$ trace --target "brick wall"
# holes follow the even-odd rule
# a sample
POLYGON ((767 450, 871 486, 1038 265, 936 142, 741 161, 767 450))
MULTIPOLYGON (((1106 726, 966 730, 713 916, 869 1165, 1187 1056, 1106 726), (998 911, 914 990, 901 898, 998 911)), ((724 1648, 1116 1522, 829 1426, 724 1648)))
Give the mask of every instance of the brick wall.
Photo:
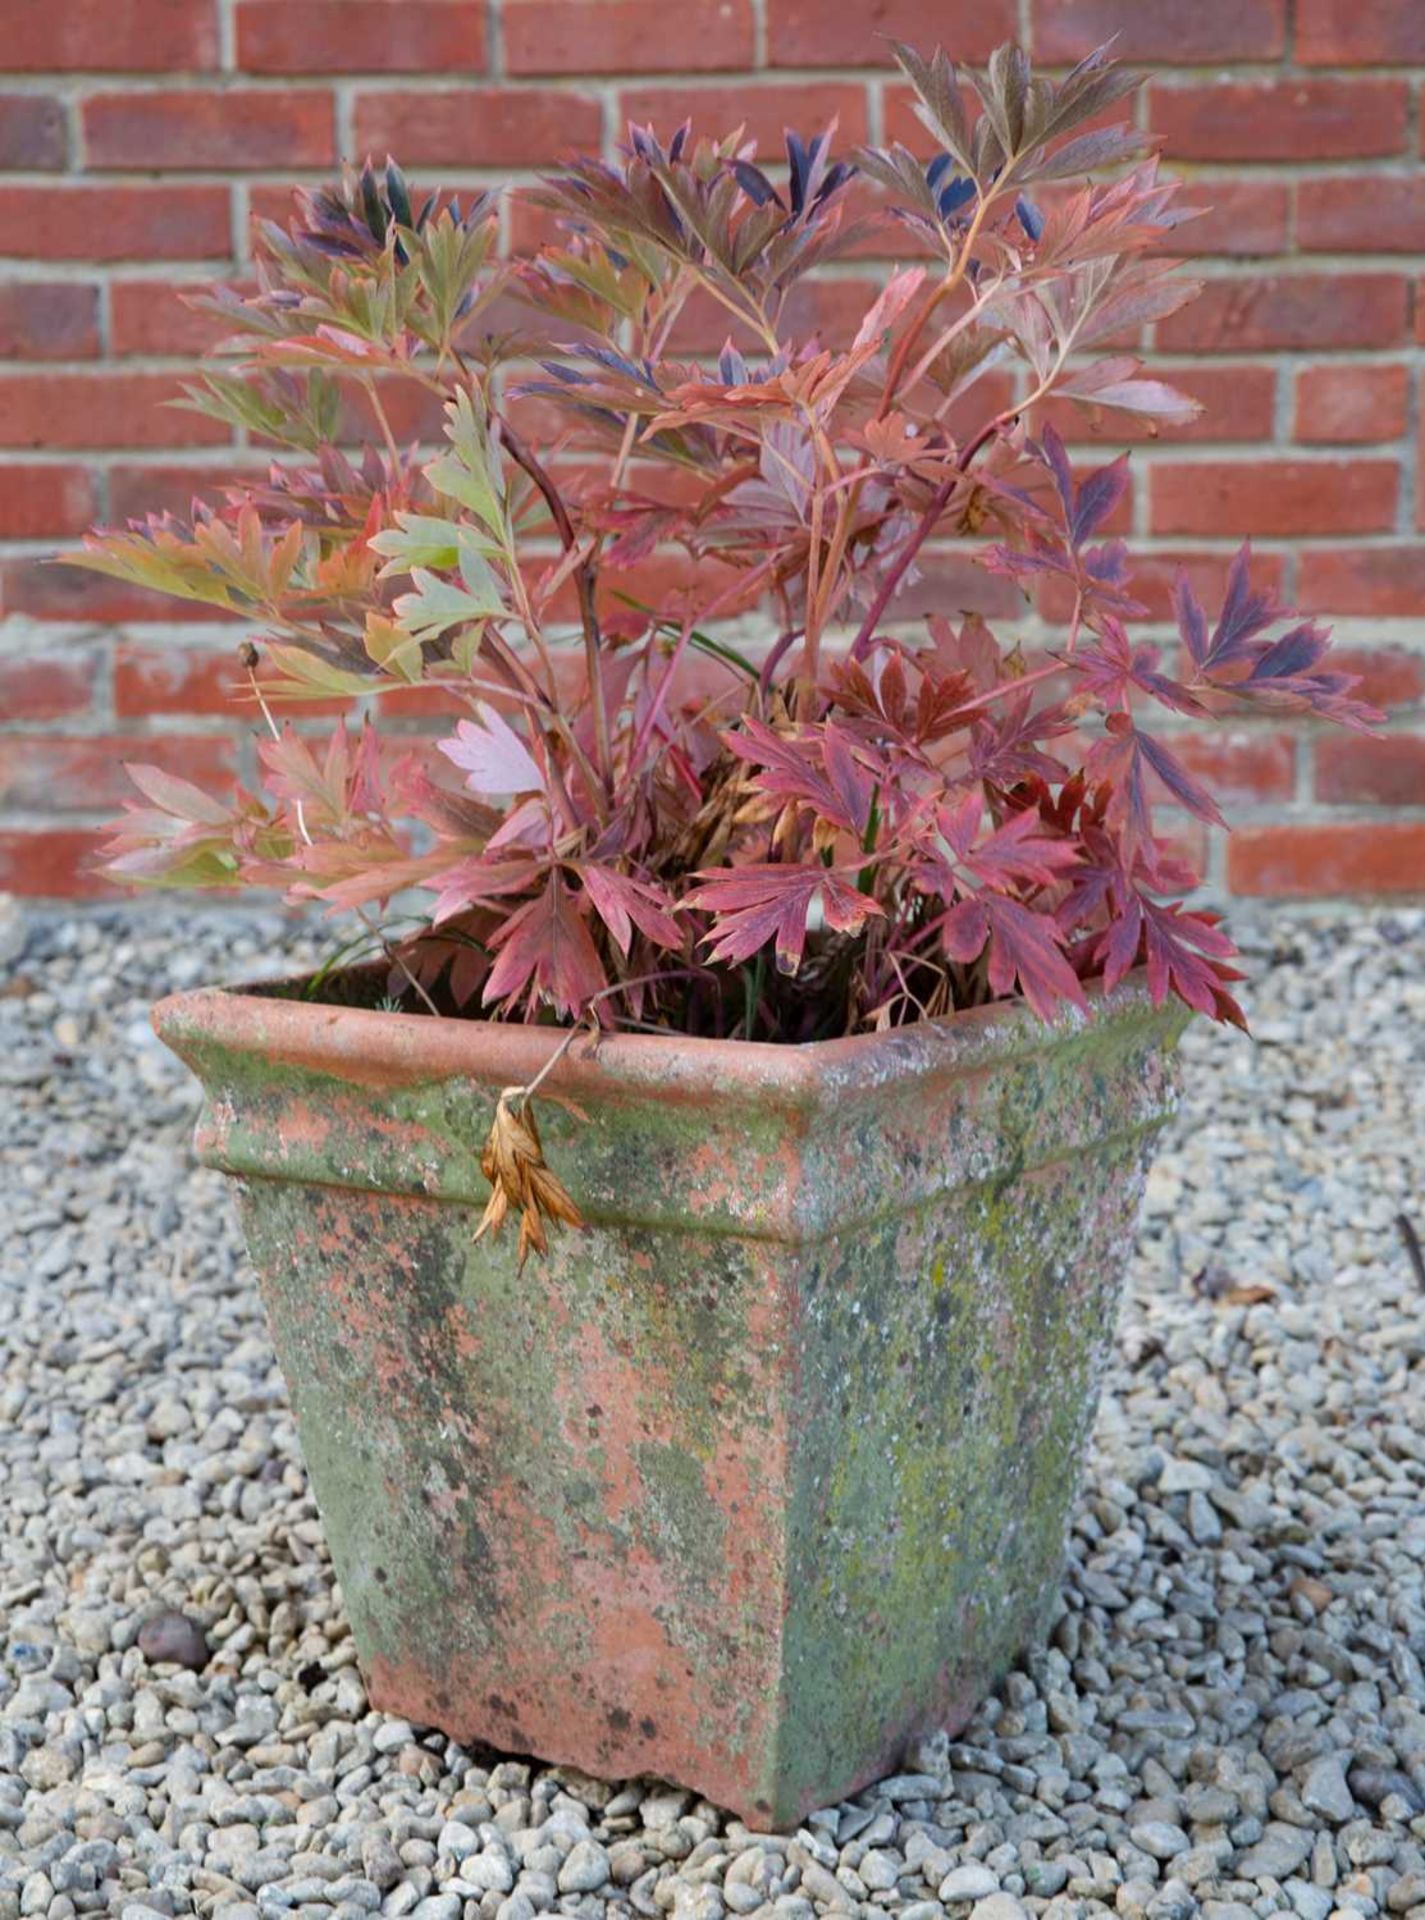
POLYGON ((119 521, 152 505, 184 506, 195 488, 262 456, 202 417, 160 407, 208 332, 176 290, 242 272, 249 214, 281 210, 289 183, 321 179, 340 157, 393 151, 418 178, 450 186, 539 170, 570 143, 615 143, 626 117, 742 119, 766 141, 839 115, 843 137, 923 138, 884 62, 884 33, 946 46, 970 62, 1017 33, 1042 63, 1067 63, 1115 32, 1124 56, 1160 69, 1137 109, 1215 208, 1196 228, 1210 281, 1203 299, 1159 327, 1154 354, 1210 411, 1189 433, 1136 448, 1131 529, 1159 588, 1181 557, 1211 573, 1245 532, 1291 600, 1336 619, 1349 658, 1390 718, 1387 738, 1367 742, 1278 723, 1227 733, 1190 749, 1222 785, 1239 831, 1207 851, 1217 889, 1256 894, 1425 891, 1425 485, 1421 485, 1419 379, 1425 332, 1424 0, 710 0, 57 0, 28 0, 8 12, 0 54, 0 416, 0 886, 42 895, 84 890, 90 831, 122 790, 119 758, 138 754, 204 778, 235 768, 248 749, 221 707, 234 630, 197 627, 167 603, 47 563, 47 553, 97 519, 119 521))

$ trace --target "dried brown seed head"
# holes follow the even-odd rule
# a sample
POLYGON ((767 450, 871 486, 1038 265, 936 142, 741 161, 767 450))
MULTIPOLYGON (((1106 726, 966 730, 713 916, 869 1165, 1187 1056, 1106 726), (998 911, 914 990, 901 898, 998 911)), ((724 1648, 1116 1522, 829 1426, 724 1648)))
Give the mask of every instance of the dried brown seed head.
POLYGON ((481 1159, 481 1168, 493 1189, 475 1236, 477 1242, 487 1231, 497 1235, 511 1208, 520 1214, 518 1260, 521 1268, 531 1250, 542 1254, 548 1249, 544 1221, 558 1221, 578 1229, 584 1222, 568 1191, 547 1166, 531 1102, 525 1097, 523 1088, 505 1088, 500 1095, 481 1159))

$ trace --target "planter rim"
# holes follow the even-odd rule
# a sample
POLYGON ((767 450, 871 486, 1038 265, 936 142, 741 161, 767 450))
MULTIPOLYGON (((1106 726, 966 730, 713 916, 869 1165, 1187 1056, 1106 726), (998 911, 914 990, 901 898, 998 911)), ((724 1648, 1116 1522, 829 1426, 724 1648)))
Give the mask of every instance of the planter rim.
MULTIPOLYGON (((669 1097, 743 1096, 801 1106, 931 1073, 976 1071, 1003 1059, 1045 1053, 1118 1016, 1185 1023, 1189 1011, 1174 1001, 1154 1007, 1142 968, 1107 993, 1098 982, 1086 983, 1088 1011, 1067 1006, 1045 1023, 1019 998, 887 1030, 795 1045, 673 1034, 616 1033, 576 1040, 543 1085, 552 1097, 604 1090, 619 1082, 661 1090, 669 1097)), ((158 1037, 189 1063, 211 1046, 377 1088, 394 1088, 461 1078, 493 1086, 528 1084, 567 1036, 567 1029, 478 1020, 447 1019, 285 998, 269 991, 304 975, 250 985, 204 987, 167 996, 154 1005, 151 1018, 158 1037)))

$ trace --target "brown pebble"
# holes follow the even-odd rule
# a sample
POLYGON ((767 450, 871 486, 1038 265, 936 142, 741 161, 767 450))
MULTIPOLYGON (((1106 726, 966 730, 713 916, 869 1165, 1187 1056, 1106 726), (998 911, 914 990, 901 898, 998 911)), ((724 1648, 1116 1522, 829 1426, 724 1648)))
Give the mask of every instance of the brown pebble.
POLYGON ((185 1615, 175 1610, 165 1610, 150 1617, 139 1630, 136 1643, 146 1659, 152 1663, 172 1663, 196 1672, 206 1665, 210 1656, 209 1644, 202 1629, 185 1615))
POLYGON ((1299 1595, 1307 1600, 1316 1613, 1320 1614, 1331 1604, 1335 1596, 1331 1588, 1317 1580, 1303 1576, 1291 1581, 1288 1591, 1293 1596, 1299 1595))

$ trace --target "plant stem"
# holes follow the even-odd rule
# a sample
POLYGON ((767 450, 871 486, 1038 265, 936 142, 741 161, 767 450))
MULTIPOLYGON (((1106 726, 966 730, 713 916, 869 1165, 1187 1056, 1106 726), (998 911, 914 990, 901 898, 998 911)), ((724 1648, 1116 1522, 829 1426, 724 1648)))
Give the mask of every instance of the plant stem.
MULTIPOLYGON (((612 748, 600 664, 601 639, 596 604, 596 579, 589 555, 579 559, 574 574, 584 640, 591 704, 605 790, 612 792, 612 748)), ((563 548, 571 554, 577 550, 577 537, 564 500, 550 475, 515 430, 503 413, 499 418, 501 436, 512 459, 525 472, 545 500, 563 548)))
POLYGON ((374 377, 367 374, 363 381, 373 412, 382 433, 394 468, 393 478, 399 474, 404 464, 385 409, 379 397, 374 377))
POLYGON ((587 1029, 596 1040, 602 1028, 593 1010, 603 1001, 636 987, 686 975, 689 969, 678 968, 659 970, 612 983, 592 995, 578 1019, 568 1030, 555 1050, 527 1084, 502 1088, 502 1097, 517 1101, 522 1109, 562 1059, 577 1038, 587 1029))
POLYGON ((980 195, 976 209, 952 267, 924 305, 919 315, 902 337, 892 355, 876 418, 881 418, 889 410, 911 352, 936 309, 959 285, 965 274, 978 234, 995 196, 993 192, 980 195))
POLYGON ((937 489, 917 526, 884 576, 851 647, 850 658, 858 661, 864 658, 874 640, 876 628, 907 570, 939 520, 976 454, 1019 409, 1015 407, 997 415, 980 430, 960 453, 951 472, 937 489))

